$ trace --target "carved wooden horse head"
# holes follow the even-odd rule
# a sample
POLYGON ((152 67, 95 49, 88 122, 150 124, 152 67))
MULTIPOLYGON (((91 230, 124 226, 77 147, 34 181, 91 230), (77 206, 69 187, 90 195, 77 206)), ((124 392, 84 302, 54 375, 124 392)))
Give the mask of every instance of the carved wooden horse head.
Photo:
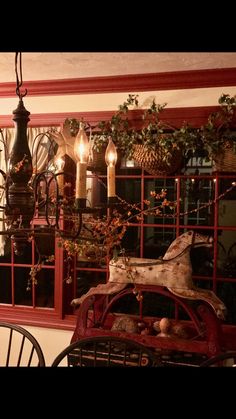
POLYGON ((190 230, 190 231, 184 233, 173 241, 168 248, 163 258, 166 261, 171 260, 180 256, 184 253, 186 249, 191 249, 191 247, 201 247, 199 246, 211 247, 213 242, 213 238, 208 236, 203 235, 193 231, 194 230, 190 230))

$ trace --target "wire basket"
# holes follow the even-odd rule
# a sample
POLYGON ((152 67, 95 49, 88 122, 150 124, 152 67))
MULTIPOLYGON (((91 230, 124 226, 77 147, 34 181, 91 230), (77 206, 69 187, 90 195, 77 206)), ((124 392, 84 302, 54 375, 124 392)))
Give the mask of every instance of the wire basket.
POLYGON ((214 164, 214 170, 218 172, 222 172, 235 173, 236 171, 236 153, 234 152, 232 144, 227 143, 223 150, 222 150, 217 154, 213 156, 214 164))
POLYGON ((88 170, 94 173, 102 174, 106 174, 107 170, 107 166, 105 160, 105 152, 106 148, 105 146, 99 151, 93 150, 92 153, 91 158, 88 163, 87 167, 87 171, 88 170))
MULTIPOLYGON (((106 146, 103 146, 100 151, 97 151, 93 149, 87 166, 87 170, 92 171, 90 172, 102 175, 108 174, 107 173, 107 165, 105 161, 105 158, 106 146)), ((121 157, 119 152, 118 155, 116 166, 117 170, 119 170, 121 163, 121 157)))
POLYGON ((182 159, 182 155, 181 150, 173 149, 170 156, 168 156, 168 163, 166 160, 167 155, 165 151, 162 146, 157 145, 154 150, 150 150, 144 145, 134 145, 133 150, 133 159, 148 173, 152 175, 169 175, 173 174, 181 167, 182 159))

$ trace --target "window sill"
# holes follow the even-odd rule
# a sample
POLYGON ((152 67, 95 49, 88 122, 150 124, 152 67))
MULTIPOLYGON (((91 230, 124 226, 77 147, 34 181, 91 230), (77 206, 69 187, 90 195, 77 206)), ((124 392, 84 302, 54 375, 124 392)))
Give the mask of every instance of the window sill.
POLYGON ((0 309, 1 320, 7 322, 16 324, 32 326, 50 328, 56 329, 69 330, 73 331, 75 329, 76 321, 76 316, 72 315, 65 316, 62 320, 55 312, 51 313, 49 311, 42 313, 42 311, 38 312, 26 311, 14 309, 14 312, 6 309, 0 309))

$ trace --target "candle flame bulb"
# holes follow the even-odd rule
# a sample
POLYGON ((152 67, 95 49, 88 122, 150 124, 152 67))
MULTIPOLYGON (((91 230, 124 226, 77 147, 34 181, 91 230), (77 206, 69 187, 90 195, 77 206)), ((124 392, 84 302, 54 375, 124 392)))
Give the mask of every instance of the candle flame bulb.
POLYGON ((74 152, 77 162, 83 163, 87 163, 88 162, 89 152, 89 143, 88 138, 84 130, 84 124, 82 123, 80 123, 80 127, 74 143, 74 152))
POLYGON ((87 166, 89 155, 89 143, 88 138, 84 130, 84 125, 81 121, 79 131, 76 137, 74 145, 74 151, 75 157, 77 161, 76 172, 76 205, 78 208, 82 208, 86 207, 86 199, 87 195, 86 184, 86 176, 87 166))
POLYGON ((109 142, 107 148, 106 147, 105 157, 105 161, 108 167, 109 166, 115 166, 117 161, 117 153, 115 145, 111 138, 109 138, 109 142))

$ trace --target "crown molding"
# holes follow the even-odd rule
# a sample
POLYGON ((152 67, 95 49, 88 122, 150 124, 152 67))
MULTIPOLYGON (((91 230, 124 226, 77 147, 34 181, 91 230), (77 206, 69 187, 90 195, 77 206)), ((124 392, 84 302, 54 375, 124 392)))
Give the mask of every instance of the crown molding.
MULTIPOLYGON (((89 122, 92 126, 98 124, 98 122, 103 121, 110 120, 115 111, 95 111, 93 112, 70 112, 56 113, 34 114, 30 115, 30 120, 27 126, 60 126, 64 122, 66 118, 74 118, 79 120, 84 119, 84 121, 89 122)), ((210 113, 219 109, 219 107, 213 107, 209 106, 207 107, 172 108, 164 109, 161 115, 161 120, 166 121, 176 127, 181 126, 187 120, 193 127, 198 127, 205 123, 210 113)), ((142 119, 143 110, 134 110, 129 112, 129 119, 133 121, 136 128, 142 119)), ((13 127, 14 125, 12 118, 12 115, 0 115, 0 127, 13 127)))
MULTIPOLYGON (((24 88, 27 88, 29 96, 68 95, 75 94, 111 93, 124 92, 153 91, 172 90, 227 86, 236 86, 236 68, 222 68, 218 69, 194 70, 173 72, 127 75, 100 77, 95 77, 72 79, 29 81, 24 82, 24 88)), ((15 97, 15 83, 9 82, 7 83, 0 83, 0 97, 15 97)))

